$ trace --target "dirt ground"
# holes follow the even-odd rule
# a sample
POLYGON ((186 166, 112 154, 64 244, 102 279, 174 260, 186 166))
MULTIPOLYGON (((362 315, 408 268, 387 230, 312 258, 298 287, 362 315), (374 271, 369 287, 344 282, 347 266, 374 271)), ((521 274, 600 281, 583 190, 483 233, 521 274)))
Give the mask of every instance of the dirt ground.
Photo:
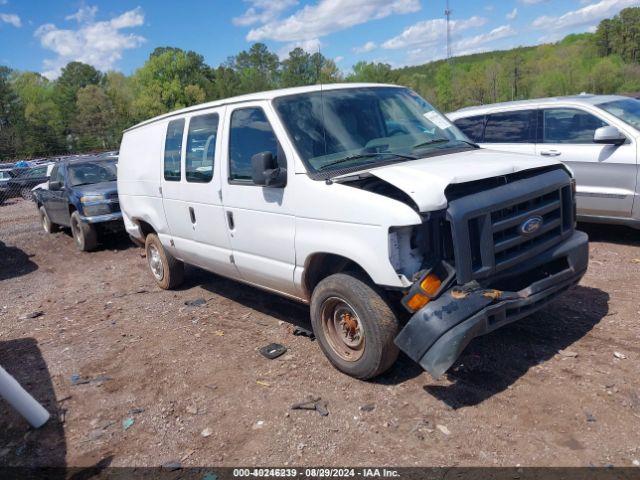
POLYGON ((117 466, 155 466, 176 460, 183 465, 473 466, 572 466, 635 465, 640 459, 639 293, 640 289, 640 232, 625 228, 582 226, 592 236, 590 269, 581 283, 538 314, 473 341, 446 378, 436 381, 403 356, 390 372, 373 382, 357 381, 334 370, 313 340, 292 334, 295 326, 309 327, 309 313, 306 307, 190 267, 185 285, 177 292, 163 291, 156 287, 140 250, 123 236, 111 238, 95 253, 78 253, 68 233, 47 234, 41 230, 33 203, 14 199, 0 207, 0 363, 55 414, 49 424, 36 431, 0 400, 0 465, 90 466, 100 462, 117 466), (291 410, 289 406, 310 396, 321 397, 328 404, 328 417, 315 411, 291 410), (267 360, 256 350, 272 341, 284 344, 289 352, 275 360, 267 360), (199 298, 207 302, 197 307, 184 304, 199 298))

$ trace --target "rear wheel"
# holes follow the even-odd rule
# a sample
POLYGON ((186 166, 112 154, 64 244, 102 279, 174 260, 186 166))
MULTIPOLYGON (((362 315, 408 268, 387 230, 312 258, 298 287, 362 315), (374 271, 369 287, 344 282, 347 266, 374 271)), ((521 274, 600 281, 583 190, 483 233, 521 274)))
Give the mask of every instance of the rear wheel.
POLYGON ((30 188, 26 187, 25 187, 20 190, 20 195, 26 200, 32 200, 33 198, 33 193, 30 188))
POLYGON ((379 292, 367 282, 357 276, 345 273, 338 273, 330 276, 321 281, 313 291, 311 302, 311 319, 314 332, 324 353, 335 367, 348 375, 361 379, 369 379, 381 374, 391 367, 398 355, 398 350, 393 342, 398 330, 398 320, 379 292))
POLYGON ((71 229, 76 245, 80 251, 90 251, 96 248, 97 244, 97 234, 94 226, 90 224, 83 222, 78 212, 74 211, 71 216, 71 229))
POLYGON ((145 243, 146 257, 152 274, 157 284, 163 289, 173 289, 182 283, 184 278, 184 264, 169 253, 164 248, 156 234, 148 234, 145 243))
POLYGON ((54 224, 50 219, 43 205, 39 207, 39 212, 41 219, 41 223, 45 232, 48 233, 55 233, 58 229, 58 225, 54 224))

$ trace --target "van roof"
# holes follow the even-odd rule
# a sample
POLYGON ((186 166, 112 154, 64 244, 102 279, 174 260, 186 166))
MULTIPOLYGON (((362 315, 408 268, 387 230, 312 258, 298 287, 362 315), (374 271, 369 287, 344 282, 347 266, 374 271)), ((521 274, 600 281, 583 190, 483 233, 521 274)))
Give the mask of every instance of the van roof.
POLYGON ((465 117, 469 114, 478 114, 514 108, 519 108, 534 107, 539 104, 547 104, 571 102, 571 103, 596 105, 601 103, 630 98, 625 96, 615 95, 599 95, 583 93, 578 95, 541 98, 536 99, 512 101, 466 107, 447 114, 457 117, 465 117))
POLYGON ((367 83, 336 83, 332 84, 327 84, 296 87, 259 92, 217 100, 200 104, 163 114, 144 121, 125 130, 125 132, 171 117, 204 109, 231 104, 260 100, 271 100, 278 97, 320 91, 327 91, 341 89, 367 88, 374 87, 391 87, 402 88, 401 86, 389 84, 367 83))

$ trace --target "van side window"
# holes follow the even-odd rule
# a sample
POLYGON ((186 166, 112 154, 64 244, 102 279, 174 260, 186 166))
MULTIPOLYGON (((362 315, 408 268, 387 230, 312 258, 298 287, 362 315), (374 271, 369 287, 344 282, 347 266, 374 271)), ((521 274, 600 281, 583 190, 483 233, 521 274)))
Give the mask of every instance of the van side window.
POLYGON ((535 121, 534 110, 521 110, 523 111, 503 112, 487 115, 484 137, 483 143, 534 143, 535 121))
POLYGON ((229 148, 229 180, 236 181, 252 181, 252 168, 251 159, 254 154, 270 151, 277 160, 278 150, 278 141, 262 108, 256 107, 237 109, 231 114, 229 148))
POLYGON ((186 149, 185 174, 187 182, 194 182, 205 183, 210 181, 213 177, 213 172, 216 143, 219 120, 219 115, 214 113, 191 118, 189 124, 186 149))
POLYGON ((479 116, 476 116, 464 118, 460 118, 454 121, 454 123, 471 141, 476 142, 482 142, 484 130, 485 118, 484 114, 479 116))
POLYGON ((180 181, 181 177, 181 156, 184 126, 185 122, 184 118, 170 121, 168 125, 165 142, 164 159, 164 178, 168 181, 180 181))
POLYGON ((547 109, 543 110, 543 130, 542 139, 543 143, 589 144, 593 143, 593 138, 596 129, 607 125, 607 123, 587 112, 577 109, 567 108, 559 109, 547 109))

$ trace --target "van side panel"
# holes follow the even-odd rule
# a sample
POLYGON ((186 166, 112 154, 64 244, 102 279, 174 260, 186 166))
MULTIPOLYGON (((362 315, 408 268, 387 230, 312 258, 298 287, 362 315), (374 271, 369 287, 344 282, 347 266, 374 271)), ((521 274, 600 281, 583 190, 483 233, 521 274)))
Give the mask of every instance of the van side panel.
POLYGON ((119 155, 118 170, 118 192, 126 229, 128 233, 139 240, 144 240, 139 227, 139 222, 144 221, 153 227, 165 245, 169 232, 163 207, 160 191, 160 180, 162 160, 162 146, 166 124, 158 122, 125 132, 122 141, 119 155))

